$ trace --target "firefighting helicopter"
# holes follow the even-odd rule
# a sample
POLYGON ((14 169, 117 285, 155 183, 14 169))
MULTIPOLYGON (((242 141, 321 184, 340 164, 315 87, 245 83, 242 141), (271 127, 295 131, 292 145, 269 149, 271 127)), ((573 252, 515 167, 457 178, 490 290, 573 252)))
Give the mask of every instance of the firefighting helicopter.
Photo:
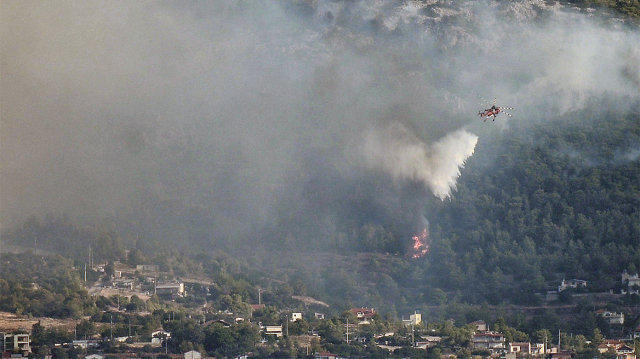
POLYGON ((512 115, 503 110, 507 109, 511 110, 514 108, 508 107, 504 107, 496 106, 496 100, 494 97, 493 105, 489 108, 478 112, 478 115, 485 119, 484 120, 486 123, 487 118, 492 117, 494 122, 497 114, 502 113, 506 114, 510 117, 512 117, 512 115))

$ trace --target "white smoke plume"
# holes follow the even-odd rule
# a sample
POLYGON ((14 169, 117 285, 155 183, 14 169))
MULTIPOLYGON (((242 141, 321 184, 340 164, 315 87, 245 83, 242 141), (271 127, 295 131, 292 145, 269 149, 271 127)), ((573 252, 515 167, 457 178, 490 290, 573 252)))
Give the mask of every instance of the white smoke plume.
POLYGON ((365 137, 363 148, 364 156, 371 167, 388 172, 396 180, 407 180, 421 182, 438 197, 443 200, 450 196, 451 190, 456 188, 456 181, 460 173, 460 169, 464 164, 465 160, 473 154, 478 137, 464 130, 457 131, 450 133, 433 144, 427 144, 419 138, 408 128, 401 123, 395 122, 385 128, 370 130, 365 137))

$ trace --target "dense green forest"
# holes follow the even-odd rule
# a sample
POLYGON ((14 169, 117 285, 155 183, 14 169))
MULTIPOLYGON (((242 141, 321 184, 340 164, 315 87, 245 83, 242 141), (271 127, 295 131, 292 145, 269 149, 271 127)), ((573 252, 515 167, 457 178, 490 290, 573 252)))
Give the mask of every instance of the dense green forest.
POLYGON ((58 255, 54 256, 40 256, 29 254, 18 255, 3 255, 0 264, 0 311, 5 311, 22 314, 63 318, 76 317, 85 314, 85 309, 91 306, 93 302, 84 288, 84 284, 72 261, 58 255))
POLYGON ((638 147, 640 143, 640 118, 637 104, 630 106, 636 110, 626 113, 597 110, 595 103, 589 110, 564 114, 558 119, 543 123, 518 124, 504 133, 501 141, 479 144, 478 153, 492 154, 490 161, 480 155, 469 160, 453 200, 432 212, 431 220, 438 225, 433 231, 432 251, 429 256, 433 275, 439 287, 451 289, 467 288, 470 302, 486 300, 495 303, 506 298, 519 302, 530 301, 534 292, 544 292, 549 284, 564 278, 580 278, 588 281, 591 291, 607 291, 620 282, 620 275, 625 269, 635 273, 640 266, 640 215, 637 210, 640 203, 640 167, 638 159, 638 147))

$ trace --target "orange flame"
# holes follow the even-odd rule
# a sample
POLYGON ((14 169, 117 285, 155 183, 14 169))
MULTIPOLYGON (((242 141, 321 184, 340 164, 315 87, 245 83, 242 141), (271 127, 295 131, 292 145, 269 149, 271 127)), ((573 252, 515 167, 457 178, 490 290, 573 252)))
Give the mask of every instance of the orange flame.
POLYGON ((412 254, 412 258, 419 258, 424 256, 429 251, 429 247, 427 243, 426 244, 428 235, 427 229, 425 228, 420 235, 412 236, 413 243, 412 248, 413 252, 412 254))

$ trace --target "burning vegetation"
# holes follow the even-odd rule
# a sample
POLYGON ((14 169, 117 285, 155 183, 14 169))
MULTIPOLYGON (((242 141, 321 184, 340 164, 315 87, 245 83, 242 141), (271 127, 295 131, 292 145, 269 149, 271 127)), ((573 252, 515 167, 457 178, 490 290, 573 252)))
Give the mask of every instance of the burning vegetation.
POLYGON ((420 258, 424 256, 429 251, 429 247, 427 241, 428 236, 428 232, 426 228, 419 234, 412 237, 411 256, 413 258, 420 258))

